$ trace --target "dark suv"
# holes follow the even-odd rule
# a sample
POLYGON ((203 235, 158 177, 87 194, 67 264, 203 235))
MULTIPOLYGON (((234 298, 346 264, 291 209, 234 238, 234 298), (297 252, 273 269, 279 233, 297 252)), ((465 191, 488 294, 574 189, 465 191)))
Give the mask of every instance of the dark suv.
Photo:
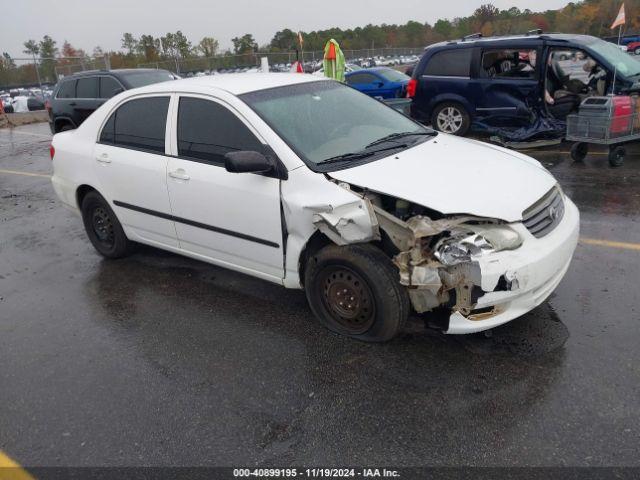
POLYGON ((56 133, 77 128, 88 116, 110 98, 125 90, 159 82, 172 80, 180 78, 168 71, 157 69, 122 69, 120 70, 88 71, 71 75, 60 80, 54 89, 51 99, 47 104, 47 108, 49 115, 49 122, 52 133, 56 133))
POLYGON ((640 82, 640 63, 613 44, 594 37, 583 35, 548 34, 532 32, 526 35, 484 38, 480 35, 473 35, 457 41, 440 42, 426 48, 407 88, 408 96, 413 98, 410 115, 420 121, 431 124, 436 129, 450 134, 463 135, 473 126, 485 131, 493 127, 517 127, 530 125, 536 114, 564 120, 568 114, 574 112, 585 97, 637 91, 640 82), (615 71, 615 88, 612 87, 615 71))

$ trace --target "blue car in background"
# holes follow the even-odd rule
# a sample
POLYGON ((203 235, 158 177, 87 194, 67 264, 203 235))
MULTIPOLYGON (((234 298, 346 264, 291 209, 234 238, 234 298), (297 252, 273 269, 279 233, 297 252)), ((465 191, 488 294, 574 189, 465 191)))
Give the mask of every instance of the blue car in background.
POLYGON ((410 77, 399 71, 386 67, 372 67, 374 68, 362 69, 345 74, 345 80, 348 85, 372 97, 380 99, 385 99, 400 98, 405 96, 410 77))

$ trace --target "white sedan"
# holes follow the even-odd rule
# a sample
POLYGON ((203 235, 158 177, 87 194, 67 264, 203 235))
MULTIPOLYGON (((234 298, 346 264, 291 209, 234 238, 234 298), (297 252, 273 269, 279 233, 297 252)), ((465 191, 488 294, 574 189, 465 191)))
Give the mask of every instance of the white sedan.
POLYGON ((528 156, 478 142, 433 132, 378 101, 336 82, 306 74, 264 74, 192 78, 125 91, 98 108, 77 130, 55 134, 52 144, 53 187, 64 204, 81 215, 89 239, 101 255, 114 259, 128 254, 137 241, 293 288, 304 288, 314 315, 331 330, 366 341, 390 340, 401 328, 412 310, 421 314, 446 307, 451 312, 442 328, 446 333, 470 333, 492 328, 527 313, 546 299, 567 272, 578 238, 579 212, 547 170, 528 156))

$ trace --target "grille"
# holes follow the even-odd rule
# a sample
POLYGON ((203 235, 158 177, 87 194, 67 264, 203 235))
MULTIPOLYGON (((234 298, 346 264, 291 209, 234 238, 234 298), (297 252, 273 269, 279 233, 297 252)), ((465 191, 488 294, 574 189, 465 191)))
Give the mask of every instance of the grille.
POLYGON ((552 231, 559 223, 563 218, 565 209, 562 195, 559 188, 555 186, 538 201, 523 212, 523 223, 528 230, 537 238, 543 237, 552 231))

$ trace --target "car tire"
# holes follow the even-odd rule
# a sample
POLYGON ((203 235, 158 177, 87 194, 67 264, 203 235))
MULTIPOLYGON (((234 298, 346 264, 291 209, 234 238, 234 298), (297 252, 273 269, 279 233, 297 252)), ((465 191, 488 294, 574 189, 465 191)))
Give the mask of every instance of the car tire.
POLYGON ((634 54, 636 55, 640 55, 640 47, 636 47, 634 50, 634 54))
POLYGON ((58 132, 62 132, 67 131, 75 129, 74 128, 71 124, 67 123, 65 123, 59 128, 58 132))
POLYGON ((464 136, 468 131, 470 127, 470 117, 467 111, 461 104, 453 102, 447 102, 437 105, 434 109, 431 118, 431 124, 433 128, 441 132, 459 136, 464 136))
POLYGON ((308 301, 312 311, 323 325, 334 332, 367 342, 383 342, 391 340, 403 327, 408 317, 410 308, 407 290, 399 282, 398 270, 384 253, 373 245, 358 244, 344 246, 330 245, 323 248, 309 258, 305 271, 305 288, 308 301))
POLYGON ((97 192, 91 191, 83 198, 81 208, 83 223, 87 234, 92 244, 97 251, 106 258, 113 259, 121 258, 128 255, 133 250, 133 244, 127 237, 118 219, 106 200, 97 192))

